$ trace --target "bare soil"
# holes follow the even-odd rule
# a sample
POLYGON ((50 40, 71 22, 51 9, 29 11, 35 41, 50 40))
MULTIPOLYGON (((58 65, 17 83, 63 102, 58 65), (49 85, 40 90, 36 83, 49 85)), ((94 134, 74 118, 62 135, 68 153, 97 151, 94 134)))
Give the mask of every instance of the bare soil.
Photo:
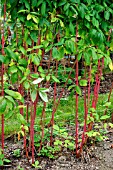
POLYGON ((1 170, 3 169, 4 170, 21 170, 19 169, 20 167, 23 168, 25 170, 32 170, 36 169, 47 170, 76 170, 113 170, 113 130, 110 129, 107 134, 108 138, 107 140, 91 145, 93 144, 91 144, 85 148, 82 154, 81 158, 77 159, 74 153, 66 149, 63 150, 55 160, 52 160, 48 158, 42 157, 38 157, 36 156, 35 160, 38 160, 40 163, 41 168, 33 168, 31 164, 31 156, 28 157, 27 159, 24 153, 22 141, 16 142, 18 141, 14 141, 14 135, 12 138, 6 139, 5 144, 5 157, 11 160, 11 163, 8 164, 0 167, 1 170), (20 156, 18 157, 14 156, 14 151, 18 149, 20 149, 20 156))

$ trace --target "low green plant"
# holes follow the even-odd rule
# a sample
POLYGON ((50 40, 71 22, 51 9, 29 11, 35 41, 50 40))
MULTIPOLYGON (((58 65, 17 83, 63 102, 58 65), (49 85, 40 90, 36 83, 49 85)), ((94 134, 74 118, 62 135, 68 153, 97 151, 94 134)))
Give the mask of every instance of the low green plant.
POLYGON ((58 147, 44 146, 43 146, 40 152, 39 154, 38 152, 38 156, 45 156, 50 158, 51 159, 55 159, 56 158, 55 153, 59 152, 60 150, 60 148, 58 147))
POLYGON ((22 156, 21 155, 20 149, 15 149, 13 152, 13 156, 18 157, 22 156))
POLYGON ((35 163, 31 165, 35 168, 43 168, 39 165, 39 161, 38 160, 34 162, 35 163))
POLYGON ((2 166, 6 163, 10 163, 11 161, 9 159, 5 158, 4 154, 3 153, 1 148, 0 151, 0 166, 2 166))

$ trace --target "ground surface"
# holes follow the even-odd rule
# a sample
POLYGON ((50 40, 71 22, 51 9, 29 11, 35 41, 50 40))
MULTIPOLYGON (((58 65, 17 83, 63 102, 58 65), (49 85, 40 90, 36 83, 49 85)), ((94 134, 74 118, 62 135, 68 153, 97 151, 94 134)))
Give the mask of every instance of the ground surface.
MULTIPOLYGON (((56 160, 51 160, 47 158, 36 158, 36 160, 39 160, 40 164, 42 170, 76 170, 113 170, 113 130, 109 130, 107 134, 108 138, 108 139, 102 142, 100 142, 92 146, 87 147, 83 153, 81 158, 79 159, 76 158, 75 155, 65 149, 62 152, 56 160)), ((14 142, 10 137, 10 141, 9 139, 6 140, 5 145, 6 146, 5 153, 6 157, 10 159, 11 160, 11 164, 4 166, 3 169, 12 170, 12 169, 16 170, 20 170, 19 167, 23 168, 25 170, 39 169, 37 168, 32 168, 30 165, 31 161, 30 156, 27 160, 23 152, 22 146, 23 146, 21 142, 14 142), (13 155, 14 150, 17 150, 15 149, 20 149, 20 156, 19 158, 13 155)), ((3 168, 1 167, 0 167, 1 170, 3 168)))

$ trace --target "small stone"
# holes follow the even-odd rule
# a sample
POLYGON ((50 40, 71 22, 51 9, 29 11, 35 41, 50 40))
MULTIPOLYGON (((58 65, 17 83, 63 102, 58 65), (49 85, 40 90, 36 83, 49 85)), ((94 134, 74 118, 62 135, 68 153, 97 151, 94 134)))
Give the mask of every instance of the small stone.
POLYGON ((65 156, 61 156, 58 158, 58 162, 62 162, 66 161, 66 157, 65 156))
POLYGON ((103 145, 104 150, 109 150, 110 148, 108 144, 104 144, 104 147, 103 145))

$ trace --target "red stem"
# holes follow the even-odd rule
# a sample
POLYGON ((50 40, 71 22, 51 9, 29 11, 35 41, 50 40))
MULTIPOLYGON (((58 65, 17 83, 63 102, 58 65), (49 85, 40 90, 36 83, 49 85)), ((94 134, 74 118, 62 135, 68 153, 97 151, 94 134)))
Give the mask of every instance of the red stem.
MULTIPOLYGON (((2 128, 1 126, 2 134, 1 132, 2 138, 2 149, 4 154, 4 115, 3 113, 1 117, 2 123, 2 128)), ((4 78, 3 80, 4 74, 4 65, 2 62, 2 69, 1 82, 1 95, 4 96, 4 78)), ((5 40, 4 35, 4 26, 2 30, 1 28, 2 43, 2 50, 1 51, 2 55, 6 54, 4 53, 4 49, 5 40)), ((6 2, 4 5, 4 21, 5 23, 6 15, 6 2)))
MULTIPOLYGON (((75 99, 76 103, 76 107, 75 114, 76 112, 75 117, 75 142, 76 152, 76 156, 78 156, 78 123, 79 125, 78 120, 78 95, 76 92, 75 99)), ((76 82, 76 86, 78 86, 78 61, 77 59, 76 66, 76 77, 75 78, 76 82)))

